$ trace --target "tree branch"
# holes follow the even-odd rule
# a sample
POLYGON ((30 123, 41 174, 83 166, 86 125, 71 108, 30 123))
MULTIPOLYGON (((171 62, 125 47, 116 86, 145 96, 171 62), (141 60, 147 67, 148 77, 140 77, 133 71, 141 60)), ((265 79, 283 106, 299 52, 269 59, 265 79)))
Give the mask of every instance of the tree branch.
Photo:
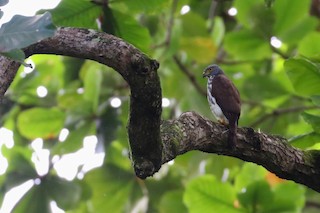
MULTIPOLYGON (((237 136, 238 140, 234 149, 228 149, 225 141, 227 140, 226 127, 217 124, 193 112, 184 113, 176 120, 163 121, 160 127, 161 105, 161 89, 157 71, 159 64, 154 60, 150 59, 133 46, 114 36, 92 30, 72 28, 60 28, 55 36, 39 42, 24 49, 27 58, 34 54, 54 54, 94 60, 113 68, 127 81, 131 89, 130 106, 130 116, 128 126, 129 141, 131 150, 131 157, 136 174, 140 178, 151 176, 158 171, 161 165, 190 150, 194 150, 236 157, 246 161, 253 162, 263 166, 280 177, 300 183, 320 192, 320 155, 318 151, 302 151, 287 144, 287 139, 255 132, 250 128, 239 128, 237 136)), ((18 68, 19 64, 4 57, 0 57, 0 97, 2 97, 12 81, 18 68)))
POLYGON ((206 97, 207 95, 207 94, 206 90, 203 89, 196 80, 196 78, 194 74, 185 66, 183 64, 180 60, 175 54, 173 57, 173 59, 182 72, 186 75, 192 84, 198 92, 202 95, 206 97))
MULTIPOLYGON (((36 54, 50 54, 70 56, 80 58, 93 60, 111 67, 123 76, 128 83, 131 89, 130 106, 130 113, 128 127, 128 133, 130 145, 132 162, 137 176, 143 178, 159 170, 161 163, 161 154, 160 123, 162 94, 159 79, 156 72, 159 66, 158 62, 149 58, 134 47, 121 39, 111 35, 93 30, 73 28, 60 28, 53 37, 43 40, 24 49, 26 57, 36 54)), ((1 56, 0 58, 0 98, 2 98, 12 81, 20 64, 1 56)))
POLYGON ((164 42, 161 43, 157 45, 153 46, 153 48, 156 48, 164 46, 169 47, 171 42, 172 28, 173 28, 174 20, 174 15, 177 8, 178 2, 178 0, 173 0, 171 10, 169 19, 167 27, 166 36, 164 42))
POLYGON ((237 142, 234 149, 230 150, 227 145, 227 134, 226 133, 227 127, 221 125, 213 122, 193 112, 186 112, 177 119, 163 122, 161 126, 161 132, 163 147, 163 155, 162 162, 165 163, 186 152, 193 150, 197 150, 209 153, 213 153, 235 157, 243 160, 261 165, 281 178, 292 180, 305 185, 319 192, 320 192, 320 155, 318 151, 302 151, 289 145, 286 139, 279 136, 274 136, 256 132, 251 128, 238 128, 237 138, 237 142))
POLYGON ((256 127, 270 118, 272 118, 280 116, 284 114, 299 112, 312 109, 319 109, 319 106, 297 106, 293 107, 280 109, 276 109, 271 112, 266 114, 259 118, 249 126, 253 127, 256 127))
POLYGON ((208 29, 209 33, 211 33, 214 27, 214 19, 217 7, 218 7, 218 3, 220 3, 216 0, 212 0, 210 6, 208 15, 209 25, 208 29))

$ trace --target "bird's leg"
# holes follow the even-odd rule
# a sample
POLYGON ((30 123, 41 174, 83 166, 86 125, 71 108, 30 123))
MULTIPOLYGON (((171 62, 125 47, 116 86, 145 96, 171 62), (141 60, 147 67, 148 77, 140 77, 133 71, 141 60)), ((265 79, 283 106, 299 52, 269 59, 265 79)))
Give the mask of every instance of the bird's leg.
POLYGON ((229 149, 234 149, 235 144, 235 140, 237 140, 233 137, 236 137, 235 132, 236 124, 234 125, 230 125, 229 121, 224 119, 219 119, 218 122, 223 125, 228 126, 228 129, 224 130, 221 134, 223 135, 228 132, 228 138, 227 145, 229 149))

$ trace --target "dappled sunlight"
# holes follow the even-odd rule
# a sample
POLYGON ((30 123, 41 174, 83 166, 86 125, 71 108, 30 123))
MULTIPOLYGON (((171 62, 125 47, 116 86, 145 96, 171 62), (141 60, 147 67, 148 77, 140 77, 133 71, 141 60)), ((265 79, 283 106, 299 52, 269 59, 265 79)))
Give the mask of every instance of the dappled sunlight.
POLYGON ((122 102, 120 98, 118 97, 114 97, 110 99, 110 103, 111 107, 115 108, 119 108, 121 106, 122 102))
POLYGON ((182 7, 180 13, 182 15, 183 15, 187 14, 190 10, 190 6, 189 5, 185 5, 183 6, 182 7))
POLYGON ((40 138, 38 138, 31 142, 31 146, 34 151, 32 154, 32 155, 31 159, 35 166, 37 172, 39 176, 43 176, 47 174, 49 171, 49 167, 50 167, 49 163, 50 151, 47 149, 43 149, 43 140, 40 138))
POLYGON ((84 147, 73 153, 65 154, 58 158, 56 156, 53 166, 59 176, 66 179, 70 181, 77 177, 78 177, 79 173, 81 178, 87 172, 97 167, 100 167, 103 163, 104 158, 105 154, 103 153, 96 153, 96 150, 98 142, 96 136, 86 136, 83 140, 83 146, 84 147))
POLYGON ((34 180, 28 180, 20 185, 12 188, 5 194, 2 205, 0 209, 0 213, 6 213, 11 212, 11 211, 18 201, 35 185, 34 180))
MULTIPOLYGON (((1 127, 0 130, 0 148, 1 150, 4 145, 7 149, 9 149, 13 148, 14 144, 13 133, 12 131, 3 127, 1 127)), ((5 174, 6 171, 8 167, 8 161, 3 155, 1 151, 0 153, 0 175, 5 174)))
POLYGON ((236 8, 234 7, 233 7, 228 10, 228 14, 231 16, 236 16, 238 12, 236 8))
POLYGON ((70 131, 66 128, 63 128, 60 132, 58 139, 60 142, 64 142, 67 138, 69 134, 70 131))
POLYGON ((170 106, 171 104, 171 103, 170 99, 166 98, 162 98, 162 107, 164 107, 165 108, 170 106))
POLYGON ((47 96, 48 92, 47 88, 44 86, 39 86, 39 88, 38 86, 36 90, 38 97, 43 98, 47 96))
POLYGON ((270 43, 273 47, 278 48, 280 48, 282 45, 282 41, 276 37, 274 36, 273 35, 270 39, 270 43))
POLYGON ((7 22, 11 19, 13 15, 18 14, 29 16, 35 15, 36 11, 40 10, 41 9, 48 9, 53 8, 57 6, 61 0, 41 0, 43 1, 33 0, 24 1, 18 0, 10 0, 10 3, 0 8, 4 12, 4 16, 0 19, 0 25, 7 22))

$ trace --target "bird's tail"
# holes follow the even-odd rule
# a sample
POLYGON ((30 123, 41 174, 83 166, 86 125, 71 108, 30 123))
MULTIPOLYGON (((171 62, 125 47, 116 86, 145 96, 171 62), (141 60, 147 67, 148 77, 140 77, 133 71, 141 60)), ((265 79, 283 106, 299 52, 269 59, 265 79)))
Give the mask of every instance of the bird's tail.
POLYGON ((232 148, 233 147, 235 146, 237 139, 237 135, 236 137, 237 131, 237 122, 232 122, 230 123, 229 124, 229 129, 228 142, 228 146, 232 148))

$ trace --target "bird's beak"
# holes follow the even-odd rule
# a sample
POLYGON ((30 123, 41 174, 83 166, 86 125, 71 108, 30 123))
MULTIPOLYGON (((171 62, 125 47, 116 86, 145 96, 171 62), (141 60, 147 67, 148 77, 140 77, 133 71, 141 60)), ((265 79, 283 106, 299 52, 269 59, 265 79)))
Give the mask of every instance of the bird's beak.
POLYGON ((203 77, 204 78, 209 76, 207 72, 205 71, 207 70, 204 70, 202 75, 203 77))

